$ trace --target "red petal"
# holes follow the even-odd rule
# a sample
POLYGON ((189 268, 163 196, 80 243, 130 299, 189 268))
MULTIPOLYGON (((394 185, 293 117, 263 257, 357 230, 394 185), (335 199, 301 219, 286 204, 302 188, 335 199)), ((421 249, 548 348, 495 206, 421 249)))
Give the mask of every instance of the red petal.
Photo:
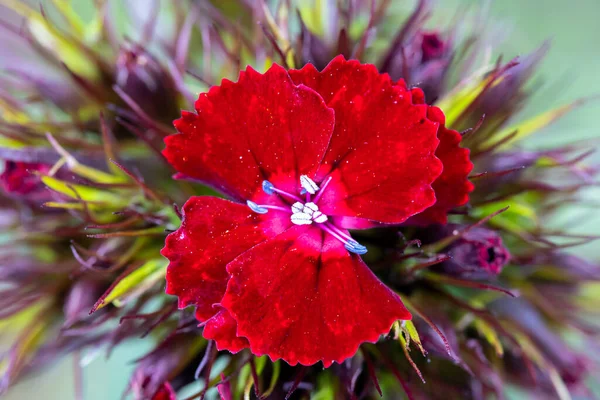
POLYGON ((365 65, 353 60, 347 61, 339 55, 320 73, 310 64, 299 70, 291 70, 290 75, 296 83, 305 85, 317 91, 329 106, 335 110, 335 129, 320 172, 320 179, 330 172, 333 179, 318 206, 325 214, 333 216, 357 217, 356 225, 348 218, 343 219, 344 226, 353 228, 365 223, 359 220, 371 220, 387 223, 400 223, 430 206, 436 201, 431 184, 441 173, 442 165, 434 154, 439 142, 436 136, 438 124, 427 118, 427 105, 413 105, 411 93, 400 86, 395 86, 387 74, 380 74, 373 65, 365 65))
POLYGON ((298 364, 311 365, 321 360, 327 368, 333 361, 340 362, 354 355, 359 345, 364 342, 375 342, 381 334, 387 333, 395 320, 412 318, 398 296, 382 284, 358 256, 349 254, 341 242, 314 226, 295 226, 276 237, 256 246, 230 263, 227 268, 231 275, 225 295, 221 303, 237 321, 238 327, 237 334, 248 339, 252 353, 256 355, 269 355, 273 360, 281 358, 291 365, 298 364))
POLYGON ((270 180, 280 188, 296 192, 301 174, 313 175, 322 159, 333 131, 334 113, 324 103, 321 97, 311 89, 294 85, 285 69, 274 64, 265 74, 259 74, 250 67, 241 74, 237 84, 223 79, 221 86, 212 87, 208 93, 201 94, 195 105, 198 114, 183 111, 181 119, 175 121, 175 126, 180 133, 166 138, 164 155, 179 172, 192 178, 205 182, 215 188, 240 200, 254 199, 255 192, 262 193, 261 184, 264 179, 270 180))
POLYGON ((197 316, 200 321, 206 321, 219 311, 212 306, 220 301, 225 291, 229 276, 225 268, 226 264, 255 245, 283 231, 291 224, 287 214, 271 210, 267 216, 254 213, 244 205, 213 197, 191 197, 183 207, 184 218, 181 227, 167 237, 165 246, 160 253, 170 260, 166 276, 167 285, 166 292, 179 297, 179 308, 194 304, 197 308, 197 316))
POLYGON ((211 339, 215 341, 218 350, 227 350, 233 353, 236 353, 245 348, 249 348, 249 344, 246 338, 237 336, 237 323, 227 310, 223 309, 206 323, 204 328, 203 335, 206 339, 211 339))
MULTIPOLYGON (((439 108, 430 105, 428 112, 428 118, 439 123, 438 138, 440 142, 435 154, 443 162, 443 172, 432 185, 437 201, 433 206, 408 221, 409 224, 426 225, 436 223, 447 224, 447 215, 449 210, 467 203, 469 198, 469 193, 475 188, 468 178, 473 168, 469 155, 469 150, 459 146, 462 138, 459 132, 445 127, 445 116, 439 108)), ((413 97, 424 103, 425 99, 421 89, 412 89, 413 97)))
POLYGON ((157 391, 152 398, 152 400, 176 400, 176 394, 174 390, 171 385, 167 382, 164 382, 157 391))

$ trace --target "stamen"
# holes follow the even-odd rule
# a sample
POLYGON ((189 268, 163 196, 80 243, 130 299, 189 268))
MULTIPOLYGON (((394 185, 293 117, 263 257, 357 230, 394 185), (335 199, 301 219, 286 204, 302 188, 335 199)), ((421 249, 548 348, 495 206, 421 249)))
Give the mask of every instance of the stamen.
POLYGON ((355 241, 351 236, 345 233, 339 228, 332 223, 328 223, 329 228, 331 229, 341 236, 345 238, 349 241, 355 241))
POLYGON ((313 213, 312 217, 315 222, 321 224, 327 222, 328 218, 326 215, 319 211, 317 211, 313 213))
POLYGON ((297 196, 282 190, 278 189, 270 182, 266 180, 262 182, 262 188, 265 193, 269 195, 272 195, 273 193, 277 193, 283 196, 286 196, 296 201, 302 202, 301 201, 303 200, 297 196))
POLYGON ((302 202, 296 202, 292 205, 291 209, 293 213, 298 213, 303 211, 304 205, 302 202))
POLYGON ((308 214, 302 213, 304 212, 298 212, 300 213, 296 213, 292 214, 291 219, 292 222, 297 225, 307 225, 312 224, 312 217, 308 214))
POLYGON ((304 204, 304 207, 303 212, 309 214, 311 217, 314 213, 314 212, 319 210, 318 206, 314 203, 312 202, 308 202, 304 204))
POLYGON ((361 246, 358 242, 352 241, 350 241, 343 246, 349 251, 353 253, 361 255, 367 253, 368 251, 366 247, 362 245, 361 246))
POLYGON ((352 239, 351 240, 347 240, 336 232, 332 230, 330 224, 323 224, 319 226, 325 231, 344 243, 344 247, 349 251, 353 253, 361 255, 367 253, 367 248, 352 239))
POLYGON ((247 204, 250 209, 255 212, 259 214, 266 214, 268 211, 269 210, 264 207, 259 206, 258 204, 249 200, 247 200, 247 204))
POLYGON ((311 194, 311 195, 316 193, 319 189, 319 186, 310 178, 306 175, 301 175, 300 178, 301 186, 305 189, 307 193, 311 194))
POLYGON ((328 184, 331 182, 332 178, 333 177, 329 176, 322 185, 319 191, 313 201, 314 203, 318 203, 318 202, 322 196, 328 184))
POLYGON ((262 188, 265 193, 269 195, 271 195, 275 192, 273 192, 274 186, 272 183, 266 180, 265 179, 262 183, 262 188))
POLYGON ((290 213, 290 210, 284 207, 279 206, 265 205, 259 205, 253 201, 247 200, 247 204, 250 209, 255 212, 259 214, 266 214, 270 209, 290 213))

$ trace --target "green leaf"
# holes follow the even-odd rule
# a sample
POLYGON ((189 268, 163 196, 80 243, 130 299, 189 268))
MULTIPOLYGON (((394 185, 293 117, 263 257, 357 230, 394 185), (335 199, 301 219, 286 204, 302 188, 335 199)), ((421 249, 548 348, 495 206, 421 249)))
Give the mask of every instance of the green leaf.
MULTIPOLYGON (((493 136, 494 142, 499 142, 516 132, 516 135, 508 140, 499 147, 501 149, 505 149, 512 146, 515 142, 519 141, 548 126, 575 108, 580 106, 587 102, 587 99, 580 99, 573 102, 537 115, 532 118, 526 120, 518 123, 503 130, 493 136)), ((489 144, 488 140, 485 144, 489 144)))
POLYGON ((415 343, 423 355, 426 355, 426 352, 422 345, 418 332, 413 322, 409 320, 402 322, 402 328, 401 328, 404 333, 411 341, 415 343))
POLYGON ((526 232, 534 230, 538 225, 539 221, 533 205, 527 200, 525 196, 516 196, 507 200, 491 203, 477 207, 473 210, 472 215, 476 218, 482 218, 508 206, 507 210, 491 219, 489 224, 503 229, 514 234, 521 235, 526 232))
POLYGON ((93 310, 95 311, 109 304, 115 302, 118 307, 120 302, 126 296, 131 297, 133 293, 137 294, 142 288, 144 290, 153 285, 164 277, 167 261, 163 259, 154 259, 147 262, 124 277, 97 302, 93 310))
POLYGON ((482 73, 478 75, 474 75, 470 80, 466 81, 457 87, 436 103, 436 106, 443 110, 446 117, 446 126, 452 128, 457 120, 477 98, 492 81, 500 81, 500 78, 493 73, 484 78, 481 78, 486 75, 482 73))
POLYGON ((81 199, 84 201, 109 204, 113 206, 122 207, 129 203, 130 199, 105 190, 102 190, 81 185, 73 184, 63 181, 47 175, 42 175, 41 178, 42 182, 51 189, 55 191, 77 200, 81 199))
POLYGON ((317 381, 317 386, 316 390, 312 396, 310 400, 326 400, 335 399, 336 397, 335 383, 336 379, 331 376, 327 370, 323 373, 319 374, 317 381))
POLYGON ((82 77, 95 81, 100 80, 101 74, 96 62, 87 54, 83 50, 82 45, 72 38, 65 35, 48 21, 41 13, 27 5, 26 3, 18 0, 0 0, 0 4, 4 5, 25 18, 29 29, 32 35, 38 43, 66 65, 70 71, 82 77))
POLYGON ((497 334, 494 328, 491 326, 484 320, 480 318, 474 318, 473 325, 478 332, 483 336, 494 349, 497 355, 500 357, 504 354, 503 347, 497 334))

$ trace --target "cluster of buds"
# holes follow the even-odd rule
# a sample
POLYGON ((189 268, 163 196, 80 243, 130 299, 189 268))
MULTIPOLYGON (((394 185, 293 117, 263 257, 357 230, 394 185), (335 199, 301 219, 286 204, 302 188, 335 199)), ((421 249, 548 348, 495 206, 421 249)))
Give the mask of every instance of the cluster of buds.
POLYGON ((596 182, 596 169, 585 164, 590 152, 575 145, 542 151, 522 150, 516 144, 583 102, 579 101, 514 124, 511 118, 529 98, 528 81, 548 49, 545 45, 524 59, 478 65, 475 51, 485 45, 481 33, 427 29, 426 20, 434 10, 423 0, 398 28, 392 1, 285 1, 272 8, 264 1, 153 2, 143 21, 133 6, 114 1, 99 2, 89 22, 66 2, 55 2, 52 12, 31 8, 26 1, 1 0, 0 7, 0 33, 18 45, 1 63, 11 76, 0 76, 0 156, 4 165, 0 179, 0 225, 9 235, 0 242, 0 323, 10 326, 14 341, 0 360, 0 392, 64 354, 95 348, 112 350, 127 339, 153 340, 156 348, 138 361, 127 392, 136 399, 175 400, 179 391, 203 396, 211 390, 225 400, 237 398, 287 398, 294 393, 307 393, 316 398, 365 398, 375 394, 405 393, 408 398, 501 398, 507 382, 545 396, 587 393, 586 379, 594 364, 592 354, 575 349, 562 338, 569 333, 585 348, 600 330, 587 318, 599 304, 593 292, 600 277, 600 265, 566 253, 564 249, 596 239, 550 228, 546 223, 566 205, 578 204, 581 193, 596 182), (381 227, 352 236, 369 247, 368 264, 386 285, 401 295, 414 320, 395 323, 388 335, 377 343, 363 345, 354 357, 328 368, 292 366, 243 350, 235 354, 219 350, 204 337, 191 309, 178 310, 177 298, 165 294, 166 259, 160 255, 167 234, 179 228, 181 217, 178 206, 191 196, 212 193, 209 189, 179 179, 161 153, 164 138, 176 132, 171 123, 182 109, 192 109, 198 93, 226 78, 234 79, 247 63, 262 71, 275 62, 291 69, 313 63, 320 71, 338 54, 372 64, 395 81, 402 78, 416 94, 445 111, 447 128, 461 131, 463 147, 469 148, 474 168, 470 178, 475 186, 468 204, 451 210, 449 225, 381 227), (116 13, 131 14, 127 28, 117 26, 116 13))

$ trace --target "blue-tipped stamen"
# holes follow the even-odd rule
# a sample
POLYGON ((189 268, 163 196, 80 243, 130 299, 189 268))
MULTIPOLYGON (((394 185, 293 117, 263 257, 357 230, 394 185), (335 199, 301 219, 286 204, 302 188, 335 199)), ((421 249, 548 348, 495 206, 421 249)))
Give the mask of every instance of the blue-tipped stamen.
POLYGON ((274 194, 274 185, 270 182, 266 180, 265 179, 262 183, 262 188, 265 193, 269 195, 270 195, 274 194))
POLYGON ((268 209, 262 206, 261 206, 254 202, 249 200, 246 201, 248 202, 246 202, 249 208, 253 211, 259 214, 266 214, 268 211, 268 209))
POLYGON ((293 194, 287 192, 283 190, 277 188, 270 182, 266 180, 265 179, 262 183, 262 188, 265 193, 269 195, 276 193, 294 200, 296 201, 300 201, 303 200, 299 197, 293 194))
POLYGON ((348 241, 348 242, 344 244, 344 247, 350 252, 361 255, 367 253, 368 251, 366 247, 362 245, 361 245, 357 242, 352 241, 348 241))

